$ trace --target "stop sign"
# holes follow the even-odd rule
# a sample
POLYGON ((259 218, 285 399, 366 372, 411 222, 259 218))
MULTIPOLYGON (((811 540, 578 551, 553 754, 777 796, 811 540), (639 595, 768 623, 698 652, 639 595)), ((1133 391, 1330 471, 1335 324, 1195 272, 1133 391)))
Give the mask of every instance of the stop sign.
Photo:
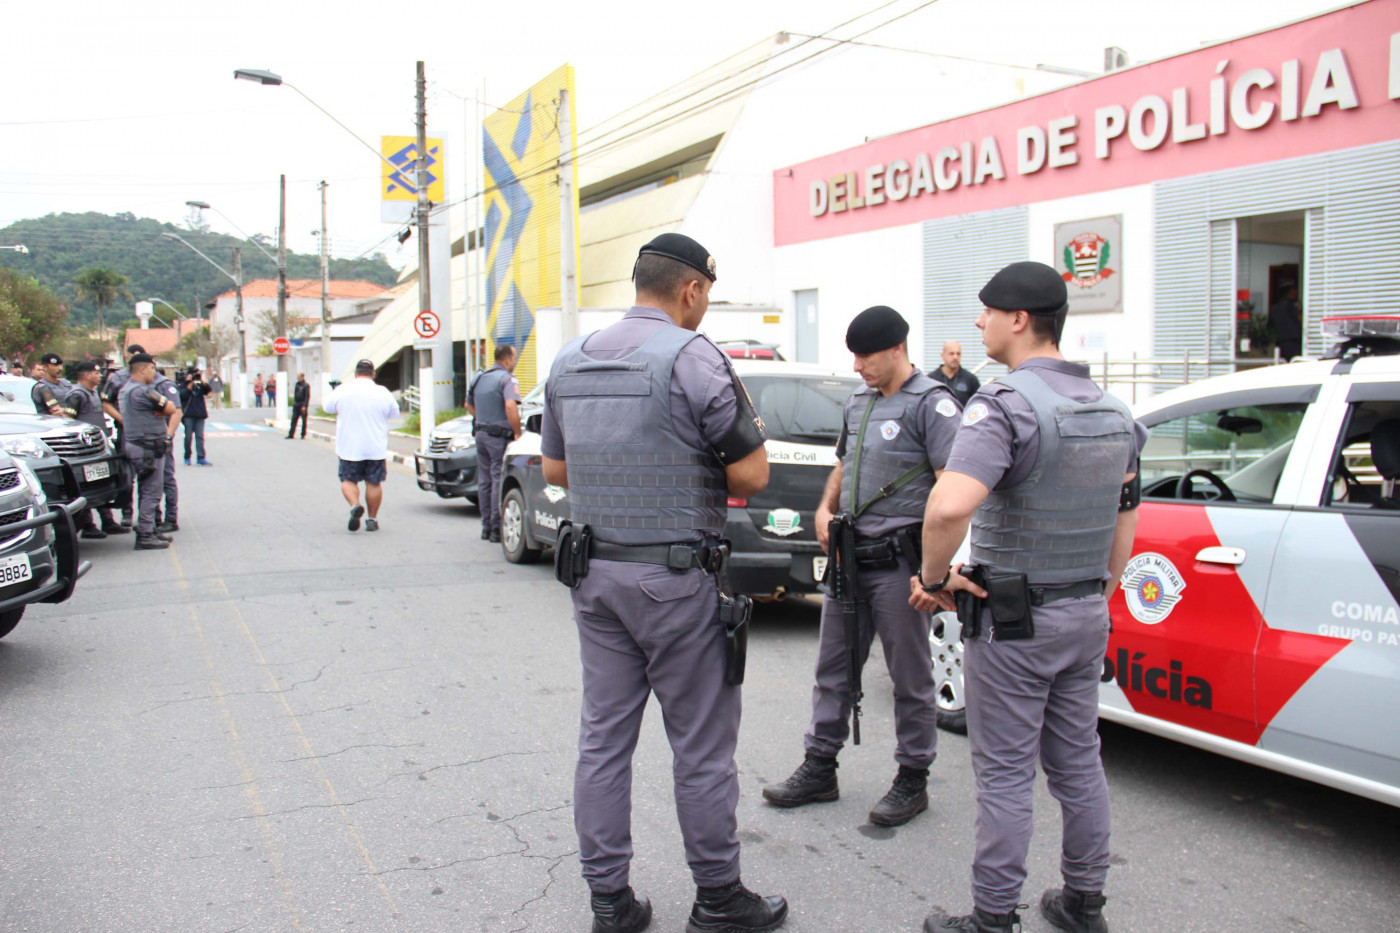
POLYGON ((278 337, 273 342, 272 346, 275 354, 279 355, 285 355, 289 353, 291 348, 291 344, 288 338, 284 337, 278 337))

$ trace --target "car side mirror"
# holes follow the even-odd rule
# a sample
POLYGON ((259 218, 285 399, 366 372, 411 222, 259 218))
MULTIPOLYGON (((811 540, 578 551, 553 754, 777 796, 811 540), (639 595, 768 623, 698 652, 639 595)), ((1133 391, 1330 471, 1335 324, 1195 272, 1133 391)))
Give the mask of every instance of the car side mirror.
POLYGON ((526 419, 525 426, 525 430, 537 434, 541 433, 542 423, 542 414, 533 414, 526 419))

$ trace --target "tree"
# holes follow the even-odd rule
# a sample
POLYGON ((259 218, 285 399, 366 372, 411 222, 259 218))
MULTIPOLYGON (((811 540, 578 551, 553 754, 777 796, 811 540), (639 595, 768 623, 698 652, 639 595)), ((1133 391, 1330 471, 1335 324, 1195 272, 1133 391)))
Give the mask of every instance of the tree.
POLYGON ((8 359, 15 355, 34 356, 49 349, 65 336, 67 312, 57 297, 35 279, 12 270, 0 268, 0 352, 8 359))
MULTIPOLYGON (((278 321, 277 312, 272 309, 263 309, 257 313, 254 323, 254 336, 260 340, 270 341, 278 335, 278 321)), ((314 327, 320 323, 318 319, 305 319, 288 316, 286 322, 286 336, 290 339, 303 338, 309 334, 314 327)))
POLYGON ((181 341, 181 349, 196 356, 202 356, 206 358, 211 369, 216 368, 224 355, 238 345, 238 334, 230 327, 226 325, 211 333, 210 328, 205 326, 192 333, 186 334, 181 341))
POLYGON ((85 269, 76 276, 74 281, 77 288, 77 294, 80 299, 90 300, 96 305, 99 339, 106 340, 106 331, 104 321, 104 311, 119 297, 131 299, 131 294, 126 288, 129 279, 111 267, 99 266, 85 269))

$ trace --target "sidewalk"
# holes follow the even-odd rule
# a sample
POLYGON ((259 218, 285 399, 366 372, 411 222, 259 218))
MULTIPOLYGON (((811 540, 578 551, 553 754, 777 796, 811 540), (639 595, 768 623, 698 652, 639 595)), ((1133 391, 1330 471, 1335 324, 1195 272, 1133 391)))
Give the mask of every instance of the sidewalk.
MULTIPOLYGON (((388 461, 410 467, 414 466, 413 454, 421 448, 419 436, 400 433, 396 426, 401 423, 401 419, 394 419, 390 424, 388 461)), ((311 415, 308 420, 307 437, 334 444, 336 423, 333 418, 311 415)), ((264 423, 282 430, 289 426, 287 421, 276 422, 272 419, 263 419, 264 423)))

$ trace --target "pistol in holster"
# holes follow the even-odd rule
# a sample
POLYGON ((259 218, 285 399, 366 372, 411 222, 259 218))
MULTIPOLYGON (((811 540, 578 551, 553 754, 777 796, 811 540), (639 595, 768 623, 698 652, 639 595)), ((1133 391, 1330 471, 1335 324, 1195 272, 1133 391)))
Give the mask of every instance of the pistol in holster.
POLYGON ((556 579, 569 588, 576 588, 589 572, 592 538, 591 526, 575 524, 566 520, 560 522, 554 557, 556 579))
POLYGON ((726 639, 725 672, 726 682, 731 685, 738 686, 743 684, 745 676, 749 630, 753 609, 753 600, 747 595, 733 595, 727 573, 730 551, 730 544, 725 541, 712 549, 711 567, 706 568, 713 573, 718 595, 720 620, 724 628, 726 639))
POLYGON ((958 616, 964 640, 976 640, 982 633, 983 609, 990 609, 991 640, 1008 641, 1029 639, 1035 635, 1031 609, 1031 594, 1026 574, 1015 571, 1000 571, 978 566, 962 568, 961 575, 987 592, 987 598, 978 597, 967 591, 959 591, 955 596, 958 616))
POLYGON ((140 438, 128 439, 128 443, 141 449, 143 453, 140 462, 136 467, 138 477, 146 477, 155 471, 159 462, 163 460, 170 450, 171 442, 169 437, 164 435, 158 438, 140 438))

